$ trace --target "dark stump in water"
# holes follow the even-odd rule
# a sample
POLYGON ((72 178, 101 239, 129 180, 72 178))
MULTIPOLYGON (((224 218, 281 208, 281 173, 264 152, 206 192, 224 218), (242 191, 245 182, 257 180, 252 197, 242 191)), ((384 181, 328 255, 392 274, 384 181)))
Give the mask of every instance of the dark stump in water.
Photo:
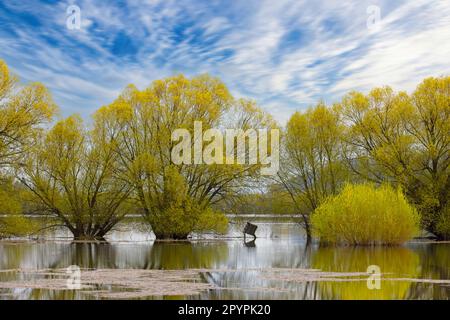
POLYGON ((244 228, 244 238, 246 234, 248 234, 256 238, 255 231, 256 233, 257 226, 249 222, 247 222, 244 228))

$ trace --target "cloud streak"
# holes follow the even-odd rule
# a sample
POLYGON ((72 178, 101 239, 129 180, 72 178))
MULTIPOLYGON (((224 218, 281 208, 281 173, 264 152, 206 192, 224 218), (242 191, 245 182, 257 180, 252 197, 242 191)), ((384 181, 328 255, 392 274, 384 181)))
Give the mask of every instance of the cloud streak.
POLYGON ((179 0, 120 1, 116 2, 83 0, 68 2, 36 1, 24 4, 8 0, 0 3, 0 58, 5 59, 15 72, 28 81, 42 81, 51 89, 65 116, 76 111, 87 118, 97 107, 111 102, 129 82, 134 83, 141 89, 150 84, 152 80, 177 73, 192 75, 206 72, 222 78, 236 96, 252 97, 283 123, 294 110, 302 109, 321 99, 332 103, 350 90, 366 91, 375 86, 391 85, 400 90, 411 90, 423 77, 450 74, 450 2, 438 0, 424 1, 352 1, 346 0, 341 2, 288 0, 274 2, 267 0, 228 1, 224 0, 199 1, 179 0), (82 30, 67 30, 66 25, 66 9, 69 4, 76 4, 81 8, 82 30), (369 5, 378 5, 381 11, 380 27, 373 32, 366 27, 369 5))

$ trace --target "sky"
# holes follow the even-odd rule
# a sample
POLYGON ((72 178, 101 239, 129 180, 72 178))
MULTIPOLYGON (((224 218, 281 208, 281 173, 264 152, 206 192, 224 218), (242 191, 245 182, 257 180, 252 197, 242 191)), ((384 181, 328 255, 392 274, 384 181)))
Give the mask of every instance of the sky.
POLYGON ((88 119, 96 109, 113 101, 128 84, 132 83, 143 90, 154 80, 181 73, 190 76, 205 73, 221 78, 235 97, 252 98, 283 125, 294 111, 304 109, 321 100, 330 103, 336 102, 346 93, 352 90, 367 92, 376 86, 389 85, 398 90, 412 91, 425 77, 450 75, 450 0, 353 0, 328 1, 276 0, 128 0, 114 1, 88 0, 66 1, 25 1, 1 0, 0 5, 0 56, 23 82, 36 81, 44 83, 50 90, 64 117, 76 112, 88 119), (66 12, 70 5, 76 5, 80 10, 80 28, 76 28, 73 11, 66 12))

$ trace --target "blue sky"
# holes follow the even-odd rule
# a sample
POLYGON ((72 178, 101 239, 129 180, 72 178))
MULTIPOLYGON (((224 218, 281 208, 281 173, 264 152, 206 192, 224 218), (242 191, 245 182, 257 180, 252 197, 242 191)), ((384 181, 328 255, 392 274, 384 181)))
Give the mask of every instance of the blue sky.
POLYGON ((301 110, 321 99, 331 104, 350 90, 368 91, 375 86, 390 85, 397 89, 411 91, 424 77, 450 74, 450 0, 383 1, 379 0, 362 1, 242 0, 200 0, 94 1, 88 0, 66 1, 24 1, 2 0, 0 4, 0 56, 23 81, 41 81, 49 87, 64 116, 77 112, 86 118, 97 108, 113 101, 128 83, 133 83, 143 90, 153 80, 179 73, 191 76, 206 72, 219 77, 227 84, 235 96, 253 98, 283 124, 295 110, 301 110), (81 8, 81 30, 71 30, 66 27, 67 7, 74 3, 81 8), (381 19, 375 28, 367 28, 367 8, 372 5, 380 7, 381 19))

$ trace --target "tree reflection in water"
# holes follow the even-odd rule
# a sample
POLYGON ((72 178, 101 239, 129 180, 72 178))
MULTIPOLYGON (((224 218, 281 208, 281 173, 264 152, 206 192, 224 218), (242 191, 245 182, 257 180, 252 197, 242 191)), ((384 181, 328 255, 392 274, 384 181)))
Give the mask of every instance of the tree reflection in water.
MULTIPOLYGON (((385 277, 396 278, 441 279, 450 279, 450 243, 410 243, 403 247, 320 247, 316 245, 306 246, 296 224, 282 224, 260 223, 259 236, 252 247, 243 243, 242 239, 186 242, 120 241, 112 241, 108 243, 93 243, 60 241, 24 242, 0 241, 0 283, 17 280, 34 281, 39 275, 4 270, 19 269, 41 270, 46 269, 64 269, 71 265, 77 265, 84 269, 141 269, 176 270, 197 269, 201 270, 199 280, 213 285, 218 289, 208 290, 192 296, 150 297, 145 298, 230 299, 448 299, 450 295, 450 286, 443 284, 435 284, 405 281, 381 281, 381 290, 368 290, 366 281, 337 282, 325 281, 303 281, 265 277, 272 270, 293 270, 301 273, 301 269, 320 269, 325 272, 366 272, 369 265, 378 265, 385 277)), ((59 290, 20 288, 0 289, 0 299, 78 299, 93 298, 74 290, 59 290)))
MULTIPOLYGON (((418 277, 419 256, 410 249, 402 247, 327 247, 319 249, 313 254, 312 261, 312 267, 323 271, 338 272, 366 272, 369 266, 374 265, 379 266, 382 274, 382 279, 386 277, 399 278, 409 277, 414 278, 418 277)), ((320 282, 318 288, 323 299, 403 299, 407 297, 412 282, 398 281, 387 281, 381 280, 381 289, 369 289, 367 285, 367 280, 360 281, 340 282, 320 282)))

